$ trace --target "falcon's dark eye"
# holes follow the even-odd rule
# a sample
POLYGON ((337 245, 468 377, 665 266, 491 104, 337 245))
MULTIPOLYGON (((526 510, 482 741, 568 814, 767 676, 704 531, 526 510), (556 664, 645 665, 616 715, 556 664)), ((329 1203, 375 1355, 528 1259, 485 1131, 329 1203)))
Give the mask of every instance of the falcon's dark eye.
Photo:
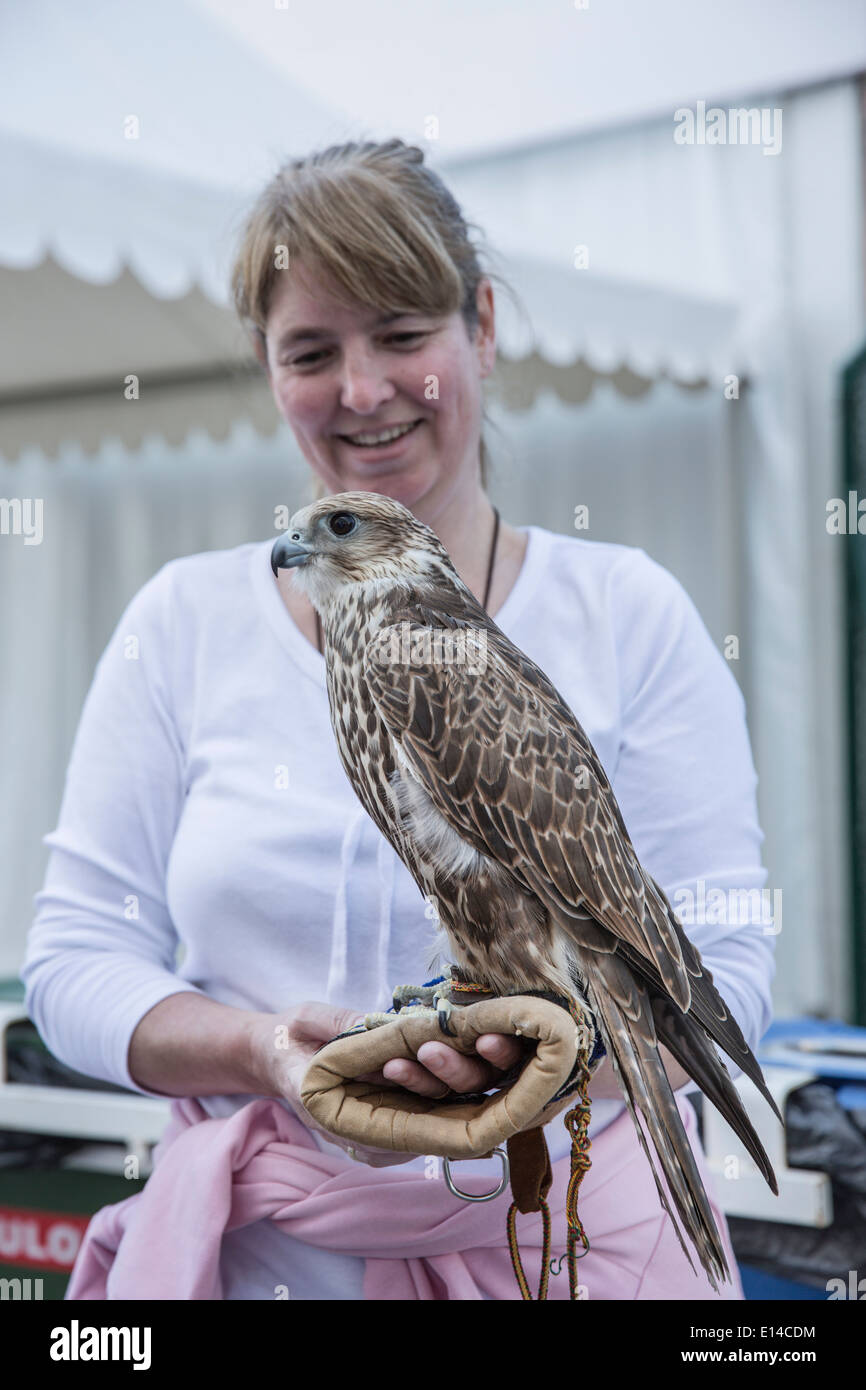
POLYGON ((341 537, 348 535, 355 529, 358 523, 357 518, 351 513, 343 511, 334 513, 329 516, 327 524, 332 533, 341 537))

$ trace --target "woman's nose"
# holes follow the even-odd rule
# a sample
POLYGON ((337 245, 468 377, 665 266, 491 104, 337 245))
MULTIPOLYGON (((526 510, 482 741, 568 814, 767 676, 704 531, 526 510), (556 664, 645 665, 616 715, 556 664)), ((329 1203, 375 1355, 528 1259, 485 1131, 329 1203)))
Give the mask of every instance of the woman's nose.
POLYGON ((344 350, 341 373, 340 398, 342 407, 363 414, 371 413, 395 395, 395 388, 389 380, 382 356, 369 348, 344 350))

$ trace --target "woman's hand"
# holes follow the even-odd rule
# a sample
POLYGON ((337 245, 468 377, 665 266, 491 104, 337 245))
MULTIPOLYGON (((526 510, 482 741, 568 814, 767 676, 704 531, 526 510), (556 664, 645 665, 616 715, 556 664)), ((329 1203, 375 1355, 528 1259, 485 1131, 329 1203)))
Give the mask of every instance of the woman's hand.
POLYGON ((311 1060, 322 1044, 353 1027, 363 1016, 354 1011, 310 1001, 284 1013, 262 1016, 250 1034, 254 1070, 261 1076, 263 1092, 285 1099, 305 1125, 347 1152, 351 1157, 375 1167, 409 1162, 412 1156, 356 1144, 352 1145, 320 1126, 303 1104, 301 1097, 302 1083, 311 1060))
MULTIPOLYGON (((263 1079, 262 1091, 285 1098, 303 1123, 350 1153, 352 1157, 376 1167, 407 1163, 415 1156, 346 1142, 319 1126, 299 1098, 303 1077, 319 1046, 363 1020, 363 1014, 310 1000, 283 1014, 262 1015, 251 1035, 254 1069, 263 1079)), ((449 1091, 472 1092, 492 1088, 501 1072, 510 1068, 524 1054, 520 1039, 500 1034, 487 1034, 477 1039, 478 1058, 461 1054, 444 1042, 426 1042, 419 1050, 417 1063, 397 1059, 387 1063, 382 1071, 366 1074, 359 1079, 404 1088, 427 1097, 444 1097, 449 1091)))
POLYGON ((478 1057, 462 1054, 443 1041, 428 1041, 419 1048, 416 1061, 398 1059, 387 1062, 380 1075, 384 1079, 426 1097, 441 1098, 450 1091, 465 1093, 488 1090, 495 1085, 499 1076, 513 1066, 523 1054, 522 1044, 517 1037, 491 1033, 482 1035, 476 1041, 478 1057))

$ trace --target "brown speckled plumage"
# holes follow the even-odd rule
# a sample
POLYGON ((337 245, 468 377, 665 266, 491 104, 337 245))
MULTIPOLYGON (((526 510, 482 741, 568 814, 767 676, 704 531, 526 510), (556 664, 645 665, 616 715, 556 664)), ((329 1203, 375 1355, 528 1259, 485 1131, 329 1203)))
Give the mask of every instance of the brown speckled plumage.
POLYGON ((325 498, 295 514, 287 531, 312 548, 296 579, 322 616, 332 724, 345 771, 366 810, 409 868, 423 895, 434 899, 454 962, 504 995, 529 988, 554 989, 592 1007, 658 1184, 662 1201, 683 1241, 634 1111, 642 1111, 679 1218, 712 1282, 727 1275, 722 1246, 657 1048, 663 1042, 736 1129, 775 1191, 773 1172, 710 1038, 726 1051, 769 1099, 758 1064, 659 886, 640 866, 605 771, 575 716, 542 671, 501 632, 460 579, 438 537, 398 503, 375 493, 351 492, 325 498), (468 660, 405 660, 408 636, 420 642, 432 631, 476 640, 468 660), (327 521, 340 512, 356 518, 351 535, 334 536, 327 521))

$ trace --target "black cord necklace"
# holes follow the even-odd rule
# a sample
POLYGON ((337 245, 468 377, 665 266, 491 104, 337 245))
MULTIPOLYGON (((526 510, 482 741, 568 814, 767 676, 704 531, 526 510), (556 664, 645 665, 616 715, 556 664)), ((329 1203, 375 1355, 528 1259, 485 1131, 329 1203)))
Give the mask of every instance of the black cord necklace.
MULTIPOLYGON (((489 599, 497 547, 500 524, 500 515, 498 510, 494 505, 494 528, 489 558, 487 576, 482 606, 486 611, 489 599)), ((319 652, 323 655, 323 638, 321 620, 318 611, 314 609, 316 622, 317 647, 319 652)))

